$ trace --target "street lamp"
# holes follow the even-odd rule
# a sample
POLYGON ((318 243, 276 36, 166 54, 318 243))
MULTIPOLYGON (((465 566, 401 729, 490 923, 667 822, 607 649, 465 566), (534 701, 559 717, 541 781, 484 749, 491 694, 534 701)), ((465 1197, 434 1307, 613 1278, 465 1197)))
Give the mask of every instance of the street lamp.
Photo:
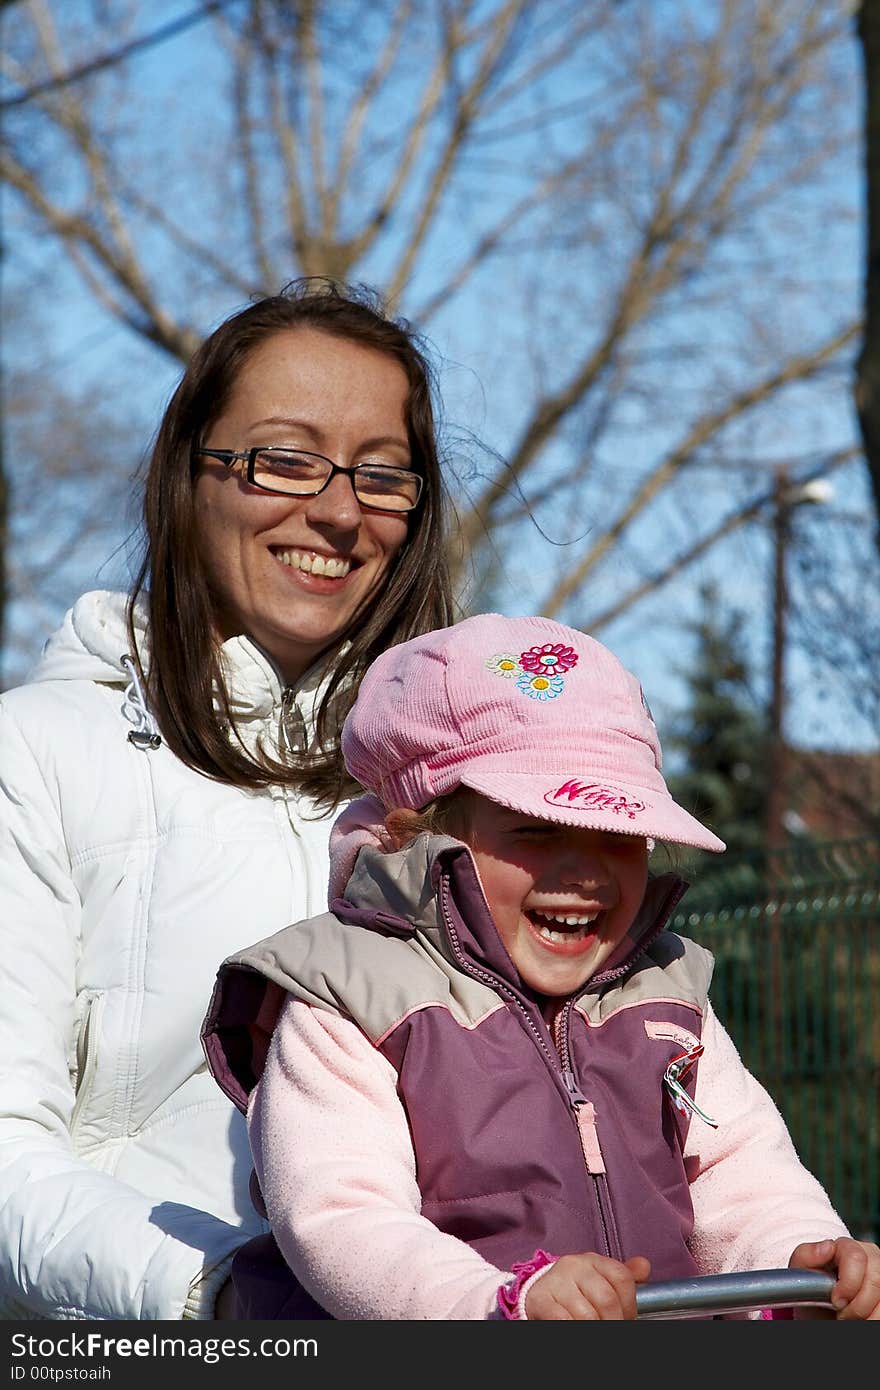
POLYGON ((833 496, 833 486, 824 478, 814 478, 802 483, 791 483, 786 464, 775 468, 775 481, 772 501, 773 513, 772 521, 774 541, 773 562, 773 595, 772 671, 769 728, 769 781, 766 811, 765 839, 771 867, 774 852, 785 846, 786 780, 787 751, 784 733, 784 716, 786 700, 784 663, 785 659, 788 600, 786 565, 787 551, 791 536, 792 513, 799 505, 828 503, 833 496))
MULTIPOLYGON (((786 840, 787 749, 784 731, 784 716, 786 700, 784 667, 788 600, 786 561, 791 534, 793 512, 799 505, 826 503, 833 495, 833 488, 826 479, 818 478, 792 485, 786 465, 776 467, 772 500, 773 558, 773 627, 770 717, 769 780, 766 810, 765 840, 767 852, 766 870, 768 885, 783 885, 785 875, 776 853, 784 847, 786 840)), ((778 1065, 784 1061, 784 978, 781 921, 777 909, 770 918, 770 997, 771 1047, 778 1065)))

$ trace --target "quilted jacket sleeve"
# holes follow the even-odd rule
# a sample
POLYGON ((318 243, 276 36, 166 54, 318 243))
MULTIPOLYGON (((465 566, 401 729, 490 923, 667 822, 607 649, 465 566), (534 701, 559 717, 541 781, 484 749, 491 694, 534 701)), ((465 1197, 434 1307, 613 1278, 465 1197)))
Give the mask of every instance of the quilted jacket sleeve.
POLYGON ((833 1239, 849 1234, 820 1183, 800 1162, 782 1115, 768 1093, 744 1066, 735 1046, 709 1005, 702 1038, 706 1050, 699 1063, 696 1103, 719 1124, 714 1130, 696 1116, 692 1119, 685 1150, 695 1222, 691 1248, 704 1274, 767 1268, 786 1268, 792 1252, 800 1242, 833 1239))
POLYGON ((263 1076, 250 1106, 249 1127, 260 1187, 280 1250, 304 1287, 337 1319, 486 1319, 495 1308, 498 1287, 509 1278, 460 1241, 443 1233, 421 1215, 413 1152, 404 1112, 396 1093, 396 1073, 354 1024, 331 1013, 289 1000, 276 1027, 263 1076))
POLYGON ((157 1214, 155 1202, 75 1155, 70 1129, 75 1107, 73 1071, 80 904, 72 879, 58 806, 15 722, 0 708, 0 952, 3 986, 0 1014, 0 1317, 11 1318, 167 1319, 211 1316, 214 1296, 243 1233, 205 1213, 182 1207, 157 1214))

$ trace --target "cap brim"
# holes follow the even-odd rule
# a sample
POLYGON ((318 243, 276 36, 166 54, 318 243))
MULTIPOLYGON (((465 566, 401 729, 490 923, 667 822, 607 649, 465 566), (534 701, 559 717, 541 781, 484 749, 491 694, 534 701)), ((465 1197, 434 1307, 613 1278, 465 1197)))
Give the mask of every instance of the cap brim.
POLYGON ((716 852, 724 852, 726 844, 675 802, 667 792, 593 778, 529 773, 500 773, 471 767, 462 774, 460 782, 495 802, 521 813, 562 824, 645 837, 716 852))

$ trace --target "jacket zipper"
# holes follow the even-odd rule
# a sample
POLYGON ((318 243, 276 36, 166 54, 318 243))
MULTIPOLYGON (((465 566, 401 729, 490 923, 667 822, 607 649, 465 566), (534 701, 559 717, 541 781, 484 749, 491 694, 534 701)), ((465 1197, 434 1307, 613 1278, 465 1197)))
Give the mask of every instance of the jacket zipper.
POLYGON ((581 1091, 573 1068, 569 1043, 569 1026, 573 1002, 568 1001, 558 1015, 554 1027, 554 1038, 561 1062, 563 1078, 577 1124, 586 1168, 592 1179, 608 1256, 620 1260, 624 1259, 616 1224, 598 1132, 595 1106, 581 1091))
MULTIPOLYGON (((287 786, 273 787, 270 793, 276 805, 283 804, 283 819, 293 837, 293 844, 285 838, 285 843, 291 875, 291 912, 294 908, 297 879, 300 874, 304 881, 306 903, 310 904, 312 900, 312 889, 309 856, 304 846, 302 833, 296 819, 295 802, 287 786)), ((308 740, 305 719, 295 698, 296 692, 293 686, 285 686, 282 692, 279 710, 278 739, 279 749, 282 755, 286 752, 301 752, 306 748, 308 740)))
POLYGON ((444 874, 441 878, 440 904, 449 940, 460 967, 473 977, 481 979, 509 998, 524 1018, 529 1030, 553 1073, 561 1076, 572 1115, 578 1130, 586 1168, 592 1180, 606 1247, 606 1253, 613 1258, 621 1259, 620 1246, 612 1211, 605 1169, 597 1134, 594 1107, 580 1091, 570 1061, 567 1024, 563 1035, 559 1028, 560 1020, 570 1012, 571 1003, 566 1004, 558 1017, 555 1032, 557 1055, 547 1046, 530 1013, 517 994, 499 975, 465 960, 448 907, 448 879, 444 874))
POLYGON ((295 698, 296 693, 294 687, 286 686, 282 693, 280 705, 278 739, 280 750, 292 753, 305 751, 308 740, 305 719, 295 698))

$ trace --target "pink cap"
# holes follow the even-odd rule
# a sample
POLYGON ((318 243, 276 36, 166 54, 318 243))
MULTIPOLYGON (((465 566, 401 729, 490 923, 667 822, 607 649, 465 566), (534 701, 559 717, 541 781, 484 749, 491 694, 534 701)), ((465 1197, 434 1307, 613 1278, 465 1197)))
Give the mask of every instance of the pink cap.
POLYGON ((726 845, 672 799, 663 780, 657 730, 637 679, 603 645, 581 632, 542 617, 511 618, 486 613, 399 644, 379 656, 367 671, 342 733, 342 749, 348 771, 386 806, 418 809, 462 784, 506 807, 563 824, 613 830, 722 852, 726 845))

